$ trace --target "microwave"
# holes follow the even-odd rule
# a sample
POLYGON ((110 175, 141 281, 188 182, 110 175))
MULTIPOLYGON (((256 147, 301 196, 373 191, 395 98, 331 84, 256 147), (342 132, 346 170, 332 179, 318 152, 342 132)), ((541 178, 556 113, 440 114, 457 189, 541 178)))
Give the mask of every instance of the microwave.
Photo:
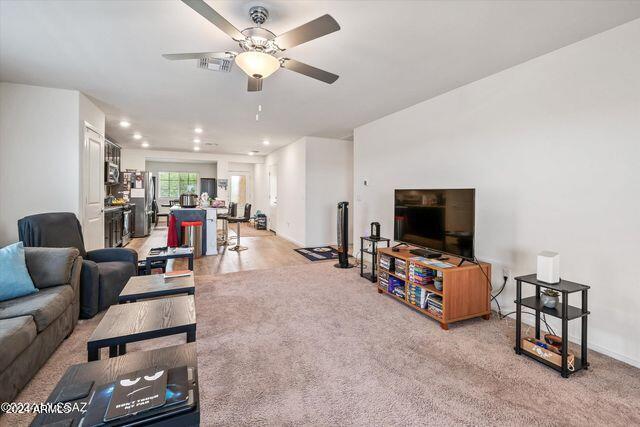
POLYGON ((118 165, 110 162, 105 162, 105 183, 108 184, 116 184, 118 183, 119 175, 119 169, 118 165))

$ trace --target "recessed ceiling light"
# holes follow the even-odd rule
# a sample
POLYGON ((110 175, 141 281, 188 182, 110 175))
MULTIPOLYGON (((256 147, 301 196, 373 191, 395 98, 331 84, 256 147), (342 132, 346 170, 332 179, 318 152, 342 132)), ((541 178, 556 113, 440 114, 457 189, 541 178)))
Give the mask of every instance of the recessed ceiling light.
POLYGON ((133 138, 137 140, 139 140, 143 137, 142 136, 139 132, 137 132, 133 134, 133 138))
POLYGON ((263 140, 263 145, 267 146, 268 145, 270 144, 269 140, 265 140, 267 139, 263 140))
POLYGON ((194 138, 193 141, 193 142, 197 144, 201 142, 202 141, 198 138, 194 138))
POLYGON ((131 124, 131 123, 125 120, 121 120, 119 124, 121 128, 129 128, 131 124))
POLYGON ((201 134, 203 131, 203 129, 199 127, 196 127, 194 130, 195 133, 201 134))
POLYGON ((142 142, 141 146, 144 148, 148 148, 149 147, 149 143, 147 141, 143 141, 145 142, 142 142))
POLYGON ((255 153, 253 151, 251 151, 247 153, 249 154, 247 155, 253 156, 255 153))
POLYGON ((200 151, 200 147, 199 146, 195 146, 193 147, 194 151, 200 151))

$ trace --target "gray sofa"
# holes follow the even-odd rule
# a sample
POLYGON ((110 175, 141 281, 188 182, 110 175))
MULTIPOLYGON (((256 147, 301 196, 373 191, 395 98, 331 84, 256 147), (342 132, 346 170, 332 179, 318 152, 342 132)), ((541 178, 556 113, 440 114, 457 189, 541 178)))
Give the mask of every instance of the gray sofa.
POLYGON ((30 275, 39 292, 22 297, 0 302, 0 402, 12 401, 19 392, 38 371, 64 339, 70 335, 78 321, 80 304, 79 287, 82 260, 76 248, 25 248, 26 263, 30 275))

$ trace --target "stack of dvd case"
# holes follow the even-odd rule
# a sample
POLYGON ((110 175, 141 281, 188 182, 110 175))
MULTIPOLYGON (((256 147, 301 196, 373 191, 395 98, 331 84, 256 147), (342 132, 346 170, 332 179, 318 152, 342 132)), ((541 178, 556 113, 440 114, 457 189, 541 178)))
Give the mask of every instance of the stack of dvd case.
POLYGON ((400 278, 405 279, 406 279, 406 261, 398 258, 396 258, 395 261, 395 274, 399 276, 400 278))
POLYGON ((393 271, 394 269, 394 258, 390 256, 385 254, 381 254, 380 259, 380 267, 388 271, 393 271))
POLYGON ((423 288, 415 284, 409 283, 408 286, 408 301, 412 304, 423 309, 426 307, 426 301, 427 291, 423 288))
POLYGON ((388 291, 389 280, 389 276, 388 272, 383 271, 379 271, 379 286, 386 291, 388 291))
POLYGON ((393 276, 389 276, 388 281, 388 289, 387 287, 388 292, 393 294, 401 298, 405 299, 405 283, 401 280, 393 276))
POLYGON ((409 265, 409 280, 415 283, 422 285, 426 285, 432 283, 435 270, 433 270, 417 264, 415 262, 411 261, 409 265))
POLYGON ((442 309, 442 297, 434 293, 428 293, 427 298, 427 310, 438 317, 442 317, 443 314, 442 309))

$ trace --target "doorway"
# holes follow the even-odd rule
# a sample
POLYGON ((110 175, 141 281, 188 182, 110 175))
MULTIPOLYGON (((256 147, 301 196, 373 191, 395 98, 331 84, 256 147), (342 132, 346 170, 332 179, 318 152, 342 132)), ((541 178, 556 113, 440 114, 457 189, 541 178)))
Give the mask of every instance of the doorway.
POLYGON ((231 175, 230 178, 229 192, 230 196, 230 202, 236 203, 239 207, 243 207, 247 202, 247 177, 243 175, 231 175))
POLYGON ((268 166, 269 202, 268 227, 272 232, 277 232, 277 164, 272 164, 268 166))
POLYGON ((104 137, 86 124, 84 132, 83 163, 83 202, 82 206, 84 246, 87 251, 105 247, 104 236, 104 219, 103 215, 104 197, 104 137))

